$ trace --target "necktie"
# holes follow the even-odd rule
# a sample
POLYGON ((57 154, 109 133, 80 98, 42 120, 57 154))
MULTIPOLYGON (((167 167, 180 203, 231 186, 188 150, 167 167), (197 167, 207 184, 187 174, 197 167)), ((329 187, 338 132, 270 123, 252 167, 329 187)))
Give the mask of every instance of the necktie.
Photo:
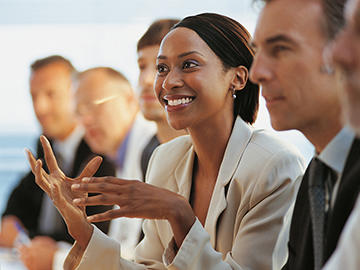
POLYGON ((322 266, 323 262, 324 234, 325 230, 325 225, 327 213, 326 208, 326 195, 327 193, 328 208, 329 206, 333 184, 333 173, 331 169, 318 159, 314 158, 311 162, 309 166, 309 188, 308 192, 309 196, 310 210, 312 225, 313 244, 314 256, 314 270, 320 270, 322 266))

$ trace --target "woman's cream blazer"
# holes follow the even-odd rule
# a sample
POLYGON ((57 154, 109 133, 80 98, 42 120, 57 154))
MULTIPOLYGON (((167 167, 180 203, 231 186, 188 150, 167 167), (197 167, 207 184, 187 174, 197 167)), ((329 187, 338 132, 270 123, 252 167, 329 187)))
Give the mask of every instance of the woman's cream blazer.
MULTIPOLYGON (((108 270, 129 269, 202 269, 206 270, 215 269, 242 269, 265 270, 271 269, 273 249, 283 222, 283 218, 296 193, 294 182, 303 173, 304 165, 302 157, 292 148, 266 132, 261 130, 255 130, 238 117, 236 121, 224 155, 212 196, 204 228, 197 219, 178 251, 174 251, 172 230, 167 220, 146 220, 143 226, 145 237, 136 250, 136 263, 130 262, 121 258, 120 247, 118 243, 95 229, 93 235, 77 269, 104 269, 108 270)), ((183 136, 158 147, 152 155, 146 179, 151 184, 171 190, 180 194, 188 199, 190 194, 195 153, 191 140, 189 136, 183 136)), ((75 244, 67 259, 66 268, 76 260, 77 249, 75 244)))

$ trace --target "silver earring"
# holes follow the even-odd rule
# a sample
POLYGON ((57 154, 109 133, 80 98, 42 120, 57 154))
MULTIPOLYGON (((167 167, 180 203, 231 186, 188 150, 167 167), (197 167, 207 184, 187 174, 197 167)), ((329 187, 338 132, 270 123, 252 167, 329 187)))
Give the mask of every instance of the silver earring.
POLYGON ((232 94, 232 96, 235 100, 236 98, 236 91, 235 86, 232 86, 232 90, 231 88, 232 94))

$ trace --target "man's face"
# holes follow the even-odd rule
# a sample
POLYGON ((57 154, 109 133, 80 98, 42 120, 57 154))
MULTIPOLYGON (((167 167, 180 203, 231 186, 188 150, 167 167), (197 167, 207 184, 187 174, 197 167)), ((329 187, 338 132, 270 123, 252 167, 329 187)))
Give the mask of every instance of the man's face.
POLYGON ((60 63, 53 63, 39 69, 32 73, 30 80, 30 91, 32 98, 34 110, 37 118, 43 130, 44 134, 51 138, 62 140, 66 138, 66 137, 74 126, 74 117, 72 105, 71 82, 71 74, 65 65, 60 63))
POLYGON ((100 71, 94 71, 85 75, 79 81, 75 97, 76 101, 76 110, 81 122, 85 128, 85 137, 92 150, 95 152, 108 155, 115 155, 118 149, 132 124, 134 117, 134 99, 130 85, 127 82, 112 78, 100 71))
POLYGON ((154 45, 152 46, 148 46, 138 51, 139 80, 138 81, 140 92, 139 101, 141 110, 145 118, 151 121, 166 121, 166 117, 165 110, 163 109, 154 92, 154 83, 157 70, 156 69, 156 60, 160 45, 154 45))
POLYGON ((331 76, 323 71, 323 64, 322 53, 326 43, 326 35, 321 26, 323 13, 320 1, 312 0, 274 0, 265 5, 258 21, 253 42, 256 53, 250 72, 250 79, 254 82, 260 84, 262 88, 262 94, 266 101, 266 105, 270 115, 273 129, 280 130, 298 129, 305 134, 311 130, 316 129, 321 122, 331 121, 339 116, 339 106, 334 85, 335 76, 331 76))
POLYGON ((340 32, 332 45, 332 58, 335 64, 340 68, 344 85, 342 96, 343 106, 343 110, 346 121, 360 134, 360 0, 349 0, 346 5, 345 12, 346 25, 342 32, 340 32))

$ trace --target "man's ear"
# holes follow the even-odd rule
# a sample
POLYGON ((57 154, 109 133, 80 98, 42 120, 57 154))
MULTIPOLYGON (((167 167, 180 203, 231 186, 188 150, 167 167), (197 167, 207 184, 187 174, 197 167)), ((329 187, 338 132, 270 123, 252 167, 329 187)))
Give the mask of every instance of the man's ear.
POLYGON ((238 91, 244 89, 245 86, 248 80, 249 73, 247 68, 244 66, 239 66, 235 68, 234 69, 234 76, 232 81, 232 85, 233 85, 235 90, 238 91))

